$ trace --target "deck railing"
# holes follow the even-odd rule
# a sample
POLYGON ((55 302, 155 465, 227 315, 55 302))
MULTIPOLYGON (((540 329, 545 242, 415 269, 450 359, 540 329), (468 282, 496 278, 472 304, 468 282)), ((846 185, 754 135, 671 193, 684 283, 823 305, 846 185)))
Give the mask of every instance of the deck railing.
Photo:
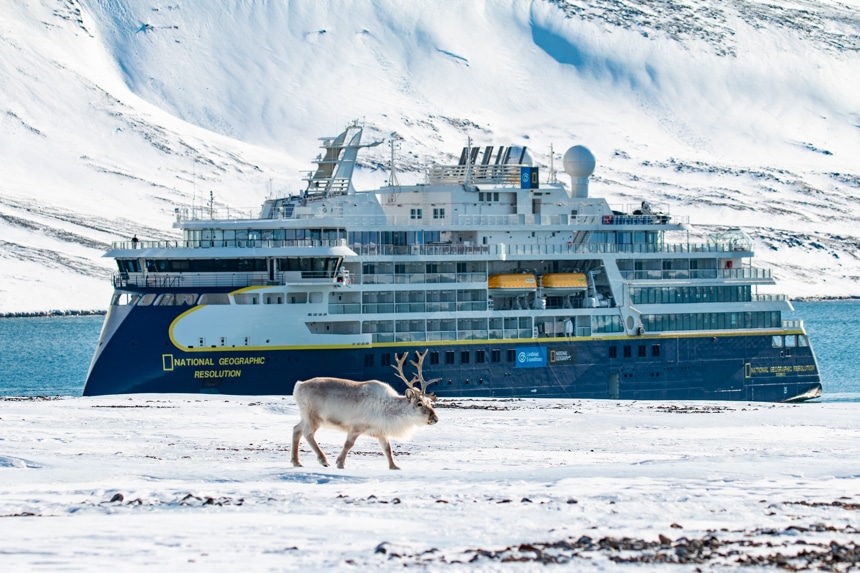
POLYGON ((642 270, 638 271, 622 270, 621 275, 626 280, 634 280, 649 281, 653 280, 702 279, 731 279, 754 280, 772 280, 772 273, 771 269, 749 268, 740 269, 709 269, 687 270, 642 270))

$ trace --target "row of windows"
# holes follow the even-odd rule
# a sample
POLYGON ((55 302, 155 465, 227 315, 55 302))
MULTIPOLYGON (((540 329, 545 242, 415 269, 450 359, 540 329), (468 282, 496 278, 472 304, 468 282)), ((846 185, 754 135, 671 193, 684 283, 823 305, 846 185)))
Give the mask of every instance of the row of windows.
MULTIPOLYGON (((474 355, 474 363, 481 364, 489 362, 494 363, 500 363, 502 360, 502 351, 498 349, 493 349, 489 351, 483 350, 468 351, 470 350, 454 351, 431 351, 428 356, 430 365, 439 365, 444 358, 444 363, 448 365, 457 364, 471 364, 474 355)), ((375 366, 375 356, 367 353, 364 357, 364 366, 369 368, 375 366)), ((516 359, 516 353, 515 349, 506 349, 505 354, 506 362, 513 363, 516 359)), ((394 364, 391 359, 392 355, 388 353, 384 353, 380 355, 380 365, 394 364)))
POLYGON ((652 315, 643 315, 642 320, 647 332, 673 331, 741 329, 772 328, 781 326, 781 313, 778 311, 760 312, 703 313, 652 315))
POLYGON ((630 294, 633 304, 673 304, 719 302, 747 302, 752 300, 751 286, 718 286, 696 287, 650 287, 630 288, 630 294))
MULTIPOLYGON (((128 293, 115 293, 111 305, 164 306, 192 306, 196 304, 205 305, 230 305, 230 295, 226 293, 205 293, 201 295, 194 293, 148 293, 143 295, 128 293)), ((292 292, 286 295, 282 293, 257 293, 248 292, 233 294, 234 304, 243 305, 270 304, 294 304, 321 303, 323 299, 323 292, 292 292)))
POLYGON ((774 348, 786 348, 805 347, 809 347, 808 339, 803 335, 776 335, 772 337, 772 344, 774 348))
MULTIPOLYGON (((647 357, 648 353, 647 345, 642 344, 638 345, 637 356, 641 358, 647 357)), ((631 358, 633 353, 631 345, 623 345, 623 358, 631 358)), ((659 344, 653 344, 651 347, 651 357, 659 357, 661 354, 659 344)), ((609 358, 614 359, 618 357, 618 346, 609 346, 609 358)))
POLYGON ((345 229, 266 229, 262 230, 248 229, 223 230, 219 229, 185 229, 184 234, 185 240, 194 242, 205 241, 226 241, 231 242, 238 241, 243 243, 247 241, 297 241, 312 240, 317 241, 321 240, 334 241, 345 236, 345 229))
POLYGON ((717 269, 717 261, 712 258, 693 258, 690 259, 618 259, 617 264, 620 271, 632 271, 661 270, 665 271, 674 270, 692 270, 713 269, 717 269))
MULTIPOLYGON (((193 272, 197 273, 210 272, 266 272, 268 268, 267 258, 239 258, 237 259, 163 259, 145 260, 145 267, 148 272, 193 272)), ((322 273, 326 276, 333 276, 340 260, 336 257, 292 257, 274 259, 276 271, 297 271, 322 273)), ((141 266, 138 259, 118 259, 117 264, 120 272, 141 272, 141 266)))
POLYGON ((460 262, 449 261, 447 262, 421 262, 414 261, 405 263, 382 262, 363 263, 361 272, 365 275, 384 274, 382 275, 395 274, 410 274, 427 273, 431 274, 444 273, 465 273, 486 272, 486 264, 480 261, 460 262))
POLYGON ((622 332, 624 330, 620 316, 615 316, 599 315, 597 316, 592 316, 592 332, 597 333, 611 333, 622 332))
MULTIPOLYGON (((351 245, 389 245, 398 246, 417 245, 439 243, 441 239, 441 235, 440 231, 422 231, 357 231, 348 233, 348 243, 351 245)), ((413 209, 415 216, 411 218, 422 218, 421 209, 413 209)), ((444 209, 442 209, 438 218, 444 218, 444 209)))
POLYGON ((655 231, 638 231, 634 232, 622 231, 612 231, 608 232, 593 232, 589 235, 588 242, 600 244, 657 244, 659 240, 659 234, 655 231))

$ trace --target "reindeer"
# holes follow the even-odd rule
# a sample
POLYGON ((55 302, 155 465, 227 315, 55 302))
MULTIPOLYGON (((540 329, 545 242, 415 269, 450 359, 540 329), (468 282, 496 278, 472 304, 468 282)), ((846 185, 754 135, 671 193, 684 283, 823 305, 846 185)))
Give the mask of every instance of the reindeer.
POLYGON ((406 436, 415 426, 436 424, 438 419, 431 402, 436 401, 436 396, 426 392, 428 386, 441 378, 424 381, 422 368, 427 349, 423 354, 415 351, 419 361, 409 361, 417 370, 410 381, 403 373, 403 365, 409 353, 405 351, 402 356, 395 355, 396 365, 391 365, 408 387, 404 396, 400 396, 390 385, 376 380, 360 382, 337 378, 319 377, 296 383, 293 394, 300 411, 301 420, 293 429, 291 460, 293 466, 301 467, 299 460, 299 441, 304 436, 322 466, 329 467, 328 460, 315 440, 314 434, 322 426, 347 432, 347 437, 344 446, 336 461, 337 468, 343 469, 347 455, 360 435, 365 434, 377 438, 392 470, 400 469, 394 462, 389 438, 406 436), (415 386, 416 381, 420 383, 420 387, 415 386))

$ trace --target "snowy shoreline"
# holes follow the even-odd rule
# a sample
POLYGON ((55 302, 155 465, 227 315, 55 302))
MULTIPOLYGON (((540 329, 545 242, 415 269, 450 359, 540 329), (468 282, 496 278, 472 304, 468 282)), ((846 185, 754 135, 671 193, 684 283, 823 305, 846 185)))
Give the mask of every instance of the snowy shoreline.
MULTIPOLYGON (((401 472, 389 472, 375 440, 360 438, 343 471, 318 466, 303 441, 301 469, 289 464, 289 435, 298 418, 293 398, 178 395, 137 395, 88 398, 0 400, 0 530, 3 560, 13 570, 81 568, 135 570, 203 565, 209 570, 342 570, 347 567, 401 569, 405 565, 476 570, 529 570, 541 563, 566 563, 599 571, 627 569, 632 562, 675 571, 678 563, 719 566, 791 564, 800 568, 825 567, 840 570, 859 561, 857 511, 860 507, 856 461, 860 456, 860 403, 773 404, 705 402, 640 402, 561 400, 445 400, 439 406, 440 423, 393 445, 401 472)), ((329 456, 339 451, 344 435, 320 431, 319 442, 329 456)))

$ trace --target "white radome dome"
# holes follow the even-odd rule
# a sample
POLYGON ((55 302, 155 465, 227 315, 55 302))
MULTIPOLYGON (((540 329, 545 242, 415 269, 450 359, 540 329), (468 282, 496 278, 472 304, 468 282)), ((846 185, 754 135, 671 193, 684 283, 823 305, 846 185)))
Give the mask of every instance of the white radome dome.
POLYGON ((566 173, 573 179, 581 179, 586 178, 593 174, 596 165, 594 156, 588 148, 580 145, 576 145, 568 149, 563 156, 563 167, 566 173))

